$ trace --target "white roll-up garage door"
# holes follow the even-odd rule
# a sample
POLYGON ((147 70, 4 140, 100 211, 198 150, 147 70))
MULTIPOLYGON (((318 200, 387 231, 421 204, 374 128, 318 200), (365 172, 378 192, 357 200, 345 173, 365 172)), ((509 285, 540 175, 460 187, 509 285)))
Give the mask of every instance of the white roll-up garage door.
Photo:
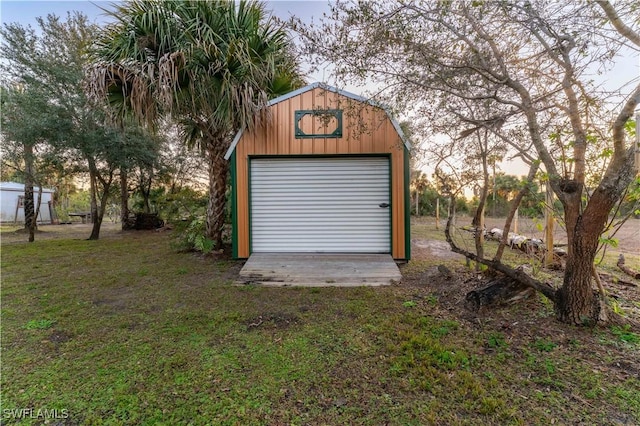
POLYGON ((276 159, 260 158, 251 160, 250 190, 251 194, 251 236, 252 252, 299 252, 390 253, 390 232, 389 159, 379 157, 343 157, 339 158, 280 158, 276 159))

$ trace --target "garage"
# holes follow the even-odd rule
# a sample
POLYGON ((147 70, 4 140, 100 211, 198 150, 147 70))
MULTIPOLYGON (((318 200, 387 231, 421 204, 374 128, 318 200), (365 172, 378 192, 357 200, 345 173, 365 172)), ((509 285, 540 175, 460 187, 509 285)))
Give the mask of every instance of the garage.
MULTIPOLYGON (((265 119, 252 128, 237 133, 225 157, 229 160, 231 181, 232 245, 234 258, 243 259, 270 253, 304 256, 347 254, 351 256, 381 256, 392 261, 401 262, 410 260, 409 179, 409 159, 410 147, 397 122, 384 107, 366 98, 320 83, 315 83, 271 100, 268 104, 265 119)), ((285 266, 291 262, 283 260, 285 266)))
POLYGON ((389 158, 381 157, 312 158, 260 158, 251 160, 251 197, 252 253, 278 252, 357 253, 390 253, 391 248, 390 215, 389 158))

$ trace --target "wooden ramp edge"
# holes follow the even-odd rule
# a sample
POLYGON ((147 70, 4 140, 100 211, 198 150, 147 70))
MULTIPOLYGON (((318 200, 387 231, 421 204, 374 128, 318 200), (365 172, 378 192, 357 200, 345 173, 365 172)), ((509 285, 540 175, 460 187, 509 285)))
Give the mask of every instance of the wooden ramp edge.
POLYGON ((237 284, 243 285, 252 284, 270 286, 288 286, 319 287, 334 286, 338 287, 377 286, 391 285, 400 282, 402 277, 398 267, 389 254, 309 254, 287 253, 258 253, 251 255, 240 272, 237 284))

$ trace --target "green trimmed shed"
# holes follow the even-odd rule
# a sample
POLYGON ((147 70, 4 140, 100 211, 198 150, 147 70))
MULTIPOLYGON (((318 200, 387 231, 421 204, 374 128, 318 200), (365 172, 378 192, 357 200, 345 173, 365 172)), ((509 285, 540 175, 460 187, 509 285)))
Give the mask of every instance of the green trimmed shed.
POLYGON ((409 146, 398 124, 384 107, 362 97, 319 83, 315 83, 269 101, 266 121, 251 131, 242 131, 237 134, 226 156, 231 165, 233 228, 232 234, 234 258, 247 258, 254 253, 389 253, 396 261, 407 261, 410 257, 409 186, 409 146))

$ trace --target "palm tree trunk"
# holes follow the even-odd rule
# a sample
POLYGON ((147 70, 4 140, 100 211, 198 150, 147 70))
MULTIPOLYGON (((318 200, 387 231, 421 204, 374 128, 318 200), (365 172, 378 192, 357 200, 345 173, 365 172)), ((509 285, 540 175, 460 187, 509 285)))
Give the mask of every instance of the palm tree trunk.
POLYGON ((227 180, 229 165, 224 156, 226 145, 220 141, 208 145, 207 151, 209 175, 209 199, 207 208, 206 229, 206 236, 215 242, 215 247, 221 250, 223 243, 222 233, 225 221, 227 180))

